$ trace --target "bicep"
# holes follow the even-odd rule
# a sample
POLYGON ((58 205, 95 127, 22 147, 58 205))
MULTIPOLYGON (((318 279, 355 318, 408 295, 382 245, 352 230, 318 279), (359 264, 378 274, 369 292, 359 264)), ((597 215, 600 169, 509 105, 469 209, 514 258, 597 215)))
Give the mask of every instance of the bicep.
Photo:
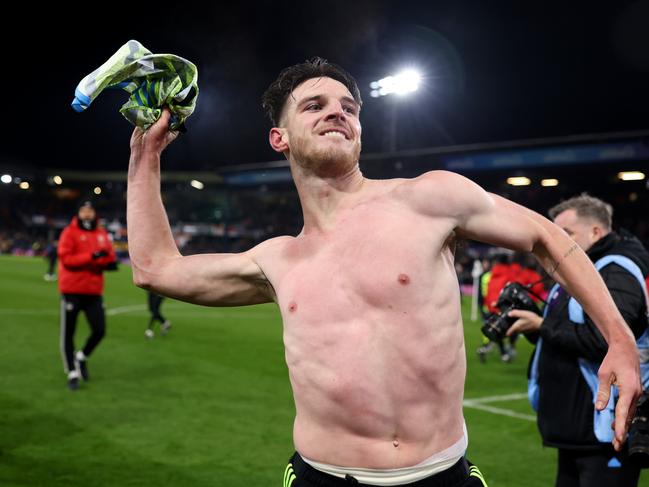
POLYGON ((471 188, 458 219, 457 233, 463 237, 510 249, 529 252, 533 250, 534 246, 542 237, 547 228, 554 225, 540 215, 522 206, 497 195, 487 192, 479 188, 471 188))
POLYGON ((186 256, 178 256, 167 260, 162 266, 146 273, 141 286, 163 295, 191 303, 212 306, 233 306, 266 303, 273 300, 272 288, 262 271, 250 254, 246 252, 238 254, 201 254, 186 256))

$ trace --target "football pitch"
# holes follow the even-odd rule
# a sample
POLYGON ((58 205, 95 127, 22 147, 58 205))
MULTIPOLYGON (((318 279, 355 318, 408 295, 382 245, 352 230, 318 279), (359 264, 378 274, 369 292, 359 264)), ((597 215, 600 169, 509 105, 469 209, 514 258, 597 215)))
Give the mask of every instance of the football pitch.
MULTIPOLYGON (((143 333, 148 322, 145 292, 132 285, 130 268, 122 265, 118 272, 106 273, 107 336, 89 361, 91 380, 74 393, 67 390, 59 349, 59 296, 56 283, 44 281, 45 261, 39 258, 0 256, 0 487, 37 486, 105 486, 280 487, 288 458, 293 452, 291 437, 294 409, 283 353, 281 320, 274 304, 236 308, 207 308, 165 299, 161 311, 173 323, 169 335, 146 340, 143 333)), ((491 353, 483 365, 474 353, 481 341, 478 322, 470 322, 468 299, 463 305, 468 366, 464 412, 469 433, 468 458, 479 466, 490 487, 547 487, 554 484, 556 450, 542 447, 532 411, 526 400, 526 370, 531 347, 523 338, 518 343, 518 355, 510 365, 501 362, 497 353, 491 353)), ((76 337, 79 346, 89 331, 84 317, 80 316, 76 337)), ((649 474, 642 473, 640 485, 649 487, 649 474)))

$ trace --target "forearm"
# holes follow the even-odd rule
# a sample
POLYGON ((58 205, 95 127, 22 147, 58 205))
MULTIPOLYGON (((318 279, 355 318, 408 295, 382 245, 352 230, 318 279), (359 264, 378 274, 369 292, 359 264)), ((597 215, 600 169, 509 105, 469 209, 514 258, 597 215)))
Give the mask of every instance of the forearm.
POLYGON ((148 152, 133 147, 129 164, 127 198, 127 222, 129 249, 135 283, 147 285, 161 269, 166 261, 181 256, 175 243, 161 197, 160 188, 160 154, 155 152, 148 152))
POLYGON ((633 336, 614 303, 600 275, 588 257, 573 240, 568 237, 559 228, 548 224, 544 236, 534 247, 533 252, 541 264, 551 277, 557 281, 563 288, 581 304, 586 314, 590 316, 606 340, 609 344, 613 341, 633 339, 633 336))

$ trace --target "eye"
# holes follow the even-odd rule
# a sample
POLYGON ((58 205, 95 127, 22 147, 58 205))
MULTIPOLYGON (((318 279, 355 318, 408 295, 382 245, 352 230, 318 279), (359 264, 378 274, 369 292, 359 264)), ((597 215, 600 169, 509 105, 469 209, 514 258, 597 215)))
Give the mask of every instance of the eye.
POLYGON ((316 111, 320 109, 322 107, 317 103, 314 103, 307 105, 305 108, 306 111, 316 111))
POLYGON ((344 109, 344 111, 351 114, 355 114, 356 112, 356 111, 355 107, 351 106, 346 106, 342 109, 344 109))

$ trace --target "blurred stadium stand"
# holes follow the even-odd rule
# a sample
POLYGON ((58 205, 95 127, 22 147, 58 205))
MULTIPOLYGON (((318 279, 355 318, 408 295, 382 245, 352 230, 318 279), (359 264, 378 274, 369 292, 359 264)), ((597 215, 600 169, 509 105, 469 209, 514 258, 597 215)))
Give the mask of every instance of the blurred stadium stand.
MULTIPOLYGON (((646 174, 649 169, 649 131, 627 133, 603 134, 414 150, 363 155, 360 162, 363 173, 370 178, 412 177, 433 169, 446 169, 464 174, 487 189, 543 214, 559 201, 585 191, 611 203, 615 210, 614 224, 630 229, 649 247, 649 192, 646 179, 622 182, 618 177, 620 171, 641 171, 646 174), (505 181, 512 176, 524 176, 532 180, 529 186, 512 186, 505 181), (559 182, 557 186, 544 187, 539 182, 545 178, 556 178, 559 182)), ((212 173, 163 172, 162 193, 175 236, 183 253, 232 252, 244 250, 267 238, 283 234, 296 235, 301 229, 301 211, 286 160, 263 163, 220 167, 212 173), (198 180, 204 187, 200 190, 190 184, 198 180)), ((76 206, 82 198, 92 197, 103 222, 114 238, 117 249, 123 258, 127 257, 126 228, 126 172, 78 172, 44 169, 14 162, 0 161, 0 173, 12 175, 11 182, 0 183, 0 253, 31 254, 39 255, 49 241, 53 240, 76 212, 76 206), (29 188, 21 189, 20 183, 29 182, 29 188), (59 176, 63 183, 57 184, 55 176, 59 176), (101 194, 95 194, 95 188, 100 188, 101 194)), ((469 259, 482 251, 482 247, 471 244, 458 254, 458 270, 462 271, 469 259)))

